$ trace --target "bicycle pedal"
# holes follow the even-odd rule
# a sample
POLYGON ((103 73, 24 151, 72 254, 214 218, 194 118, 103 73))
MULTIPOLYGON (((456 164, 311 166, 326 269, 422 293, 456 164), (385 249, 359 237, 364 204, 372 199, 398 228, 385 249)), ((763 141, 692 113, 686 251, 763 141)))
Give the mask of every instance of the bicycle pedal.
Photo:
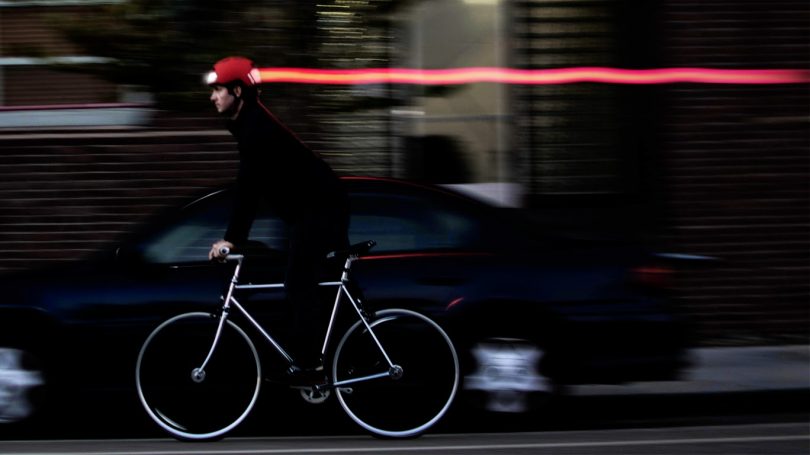
POLYGON ((292 389, 303 390, 330 391, 333 388, 330 383, 327 382, 315 384, 291 384, 287 382, 288 387, 292 389))

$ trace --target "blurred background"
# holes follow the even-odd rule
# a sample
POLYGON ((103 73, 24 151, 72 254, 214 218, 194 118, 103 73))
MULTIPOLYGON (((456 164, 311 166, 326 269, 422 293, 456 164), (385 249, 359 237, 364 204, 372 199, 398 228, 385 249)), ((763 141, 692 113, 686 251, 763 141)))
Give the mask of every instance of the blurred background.
MULTIPOLYGON (((685 67, 810 69, 810 3, 800 0, 687 2, 675 0, 339 0, 258 1, 176 0, 0 0, 0 272, 28 269, 83 257, 105 248, 155 212, 232 181, 236 165, 236 147, 210 103, 201 77, 221 56, 245 55, 262 67, 302 67, 328 69, 404 67, 430 69, 481 66, 539 69, 590 66, 629 68, 685 67)), ((642 86, 590 84, 527 86, 481 83, 455 86, 378 85, 350 86, 274 84, 263 87, 262 100, 342 175, 385 176, 452 185, 498 203, 524 208, 549 225, 568 230, 639 239, 670 251, 719 258, 712 266, 688 272, 678 282, 678 301, 697 324, 699 345, 718 346, 806 343, 810 334, 810 90, 809 84, 765 85, 674 84, 642 86)))

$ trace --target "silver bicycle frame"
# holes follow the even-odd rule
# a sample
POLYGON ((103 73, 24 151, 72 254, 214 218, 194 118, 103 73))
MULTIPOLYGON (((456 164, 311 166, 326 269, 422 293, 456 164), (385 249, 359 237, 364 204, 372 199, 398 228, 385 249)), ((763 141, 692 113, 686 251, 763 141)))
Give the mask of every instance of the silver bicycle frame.
MULTIPOLYGON (((288 361, 290 365, 294 365, 294 360, 272 336, 264 329, 234 297, 235 290, 257 290, 284 289, 284 283, 262 284, 238 284, 239 276, 244 258, 243 255, 230 254, 225 260, 237 262, 222 307, 222 312, 214 339, 210 349, 203 363, 198 370, 203 371, 212 357, 221 335, 222 330, 227 319, 232 305, 236 308, 279 354, 288 361)), ((349 255, 345 262, 340 281, 322 282, 318 285, 338 288, 322 346, 321 353, 323 357, 326 353, 332 336, 341 297, 345 295, 368 331, 389 366, 389 372, 382 373, 340 382, 332 385, 339 386, 366 380, 387 377, 395 366, 377 337, 355 298, 351 294, 348 289, 349 273, 352 263, 358 257, 349 255)))

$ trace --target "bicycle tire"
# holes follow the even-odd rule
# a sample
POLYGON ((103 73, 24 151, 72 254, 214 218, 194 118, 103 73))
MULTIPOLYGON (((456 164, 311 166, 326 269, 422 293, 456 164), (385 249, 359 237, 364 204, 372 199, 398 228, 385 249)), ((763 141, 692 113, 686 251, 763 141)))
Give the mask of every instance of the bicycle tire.
POLYGON ((240 327, 229 320, 224 324, 215 349, 205 370, 205 377, 201 380, 192 378, 193 370, 201 366, 211 347, 220 319, 209 313, 195 312, 178 315, 163 322, 147 337, 140 351, 136 366, 136 385, 140 400, 150 418, 175 438, 182 440, 209 440, 221 438, 244 420, 256 404, 261 384, 261 367, 258 353, 252 341, 240 327))
POLYGON ((446 414, 456 395, 460 379, 458 355, 447 333, 431 319, 417 312, 401 309, 388 309, 376 312, 375 317, 369 324, 393 363, 403 369, 400 378, 396 374, 377 379, 341 385, 341 383, 361 377, 388 371, 390 367, 361 320, 349 328, 335 349, 332 369, 332 378, 339 401, 345 412, 360 426, 376 436, 390 438, 403 438, 419 436, 433 426, 446 414))

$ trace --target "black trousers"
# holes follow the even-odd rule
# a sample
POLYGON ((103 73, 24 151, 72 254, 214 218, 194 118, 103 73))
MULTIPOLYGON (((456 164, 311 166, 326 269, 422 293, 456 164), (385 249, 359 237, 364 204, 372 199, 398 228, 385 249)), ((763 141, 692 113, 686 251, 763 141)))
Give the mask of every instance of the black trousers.
POLYGON ((331 302, 321 302, 318 283, 323 279, 335 280, 343 263, 337 264, 335 259, 327 260, 326 255, 332 251, 346 249, 349 245, 348 233, 349 217, 348 202, 340 202, 299 216, 290 226, 289 236, 290 246, 285 286, 286 293, 293 306, 293 322, 292 355, 297 366, 304 368, 312 368, 320 364, 321 349, 331 302))

